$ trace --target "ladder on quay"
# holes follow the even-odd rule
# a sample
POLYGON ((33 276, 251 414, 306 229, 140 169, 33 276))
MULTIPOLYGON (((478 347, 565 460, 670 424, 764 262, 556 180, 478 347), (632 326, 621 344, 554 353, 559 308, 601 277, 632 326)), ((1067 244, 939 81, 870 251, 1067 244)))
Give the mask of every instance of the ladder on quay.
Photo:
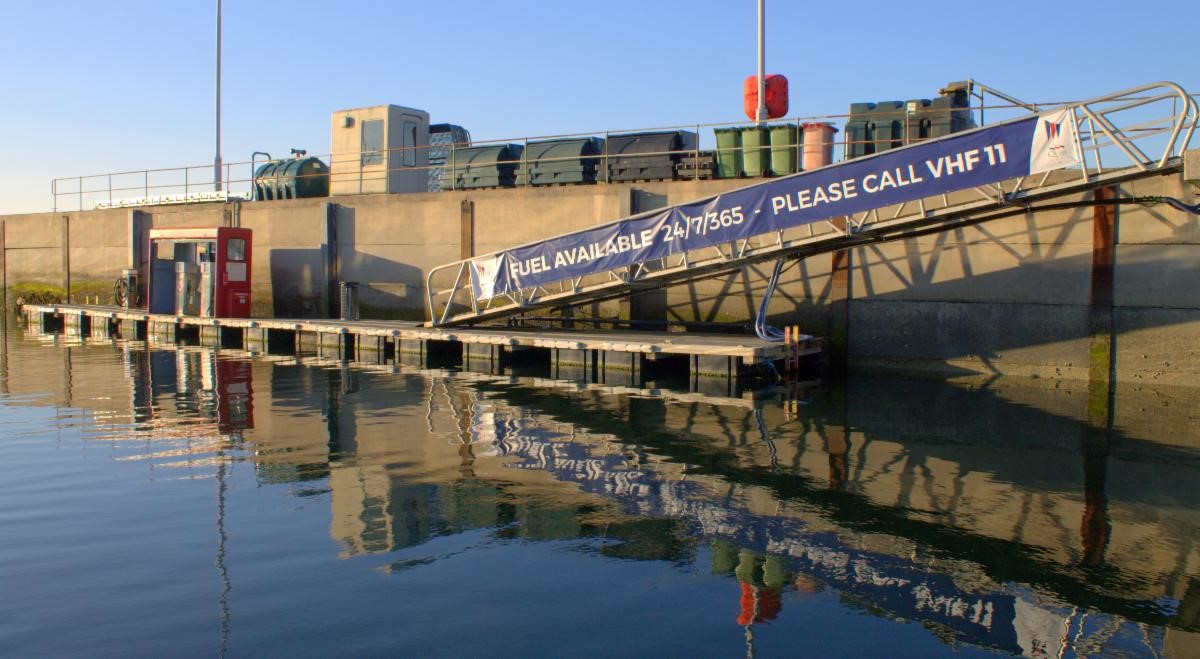
MULTIPOLYGON (((1184 156, 1200 118, 1195 100, 1175 83, 1157 82, 1084 101, 1041 108, 1026 104, 1029 115, 780 178, 769 179, 698 201, 678 205, 433 268, 427 275, 426 292, 430 326, 470 325, 534 310, 583 304, 623 297, 645 290, 724 275, 758 263, 796 259, 881 241, 896 240, 1038 210, 1038 204, 1074 197, 1098 188, 1182 170, 1184 156)), ((1197 211, 1171 199, 1116 199, 1116 203, 1167 201, 1184 210, 1197 211)))

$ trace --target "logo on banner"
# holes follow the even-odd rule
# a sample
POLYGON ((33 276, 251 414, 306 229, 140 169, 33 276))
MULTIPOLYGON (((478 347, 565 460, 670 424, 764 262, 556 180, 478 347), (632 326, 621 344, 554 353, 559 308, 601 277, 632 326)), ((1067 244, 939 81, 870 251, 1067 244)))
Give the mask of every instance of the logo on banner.
POLYGON ((476 299, 484 300, 494 297, 497 280, 503 255, 497 255, 489 257, 470 260, 472 282, 476 299))
POLYGON ((1079 158, 1075 151, 1075 133, 1074 122, 1068 109, 1042 115, 1034 132, 1030 155, 1030 173, 1043 172, 1079 164, 1079 158))

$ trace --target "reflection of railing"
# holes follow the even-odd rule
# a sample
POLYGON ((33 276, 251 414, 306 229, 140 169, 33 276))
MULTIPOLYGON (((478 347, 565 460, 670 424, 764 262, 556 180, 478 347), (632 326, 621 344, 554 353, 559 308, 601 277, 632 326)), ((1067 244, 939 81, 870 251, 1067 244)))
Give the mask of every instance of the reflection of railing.
MULTIPOLYGON (((53 178, 51 184, 54 211, 74 209, 83 210, 103 201, 105 205, 116 205, 124 197, 175 197, 214 190, 212 163, 202 165, 146 169, 53 178)), ((692 147, 675 151, 645 152, 629 155, 603 153, 587 157, 597 160, 606 172, 609 159, 671 155, 700 157, 701 153, 712 153, 718 157, 723 151, 779 147, 773 144, 751 147, 733 147, 722 150, 716 146, 713 129, 740 126, 747 122, 706 123, 520 137, 520 138, 474 141, 468 146, 484 146, 514 143, 526 145, 543 140, 595 137, 604 136, 607 150, 608 138, 616 135, 640 132, 695 130, 698 139, 692 147)), ((425 146, 389 149, 385 162, 405 162, 406 153, 437 150, 450 151, 444 162, 424 166, 384 167, 366 175, 359 171, 331 179, 331 184, 348 181, 384 181, 389 175, 399 171, 435 171, 450 165, 461 144, 432 144, 425 146)), ((252 196, 256 168, 263 163, 252 156, 251 160, 224 163, 220 190, 248 199, 252 196)), ((1019 107, 1008 96, 998 95, 1002 102, 987 106, 984 95, 976 95, 980 105, 971 108, 982 120, 985 110, 1004 113, 1019 107)), ((834 114, 782 119, 770 125, 794 125, 799 129, 804 123, 844 121, 850 115, 834 114)), ((315 154, 332 165, 333 159, 359 161, 361 151, 315 154)), ((848 147, 847 137, 818 145, 833 147, 834 161, 839 160, 848 147)), ((798 138, 795 143, 783 146, 801 150, 806 146, 798 138)), ((698 169, 680 178, 697 178, 702 175, 698 169)), ((552 162, 571 158, 543 158, 539 162, 552 162)), ((1061 103, 1042 103, 1041 108, 1053 107, 1061 103)), ((910 143, 906 133, 902 143, 910 143)))

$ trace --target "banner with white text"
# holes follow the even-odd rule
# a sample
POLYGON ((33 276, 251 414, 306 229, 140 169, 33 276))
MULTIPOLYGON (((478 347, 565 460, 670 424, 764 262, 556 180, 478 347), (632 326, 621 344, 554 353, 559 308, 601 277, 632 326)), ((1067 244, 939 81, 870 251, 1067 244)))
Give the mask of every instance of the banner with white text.
POLYGON ((1079 164, 1072 112, 1062 110, 887 152, 773 180, 705 199, 473 259, 469 270, 475 298, 484 300, 526 288, 549 284, 833 218, 1079 164))

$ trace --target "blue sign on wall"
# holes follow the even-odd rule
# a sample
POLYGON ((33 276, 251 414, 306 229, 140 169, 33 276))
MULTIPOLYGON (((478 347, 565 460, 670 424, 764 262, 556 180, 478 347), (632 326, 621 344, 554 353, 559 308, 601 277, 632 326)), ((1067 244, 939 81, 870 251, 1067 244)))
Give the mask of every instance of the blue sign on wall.
POLYGON ((874 209, 1077 164, 1074 126, 1070 110, 1062 110, 945 138, 778 179, 645 215, 472 259, 471 276, 476 299, 487 299, 526 288, 598 273, 685 252, 874 209))

